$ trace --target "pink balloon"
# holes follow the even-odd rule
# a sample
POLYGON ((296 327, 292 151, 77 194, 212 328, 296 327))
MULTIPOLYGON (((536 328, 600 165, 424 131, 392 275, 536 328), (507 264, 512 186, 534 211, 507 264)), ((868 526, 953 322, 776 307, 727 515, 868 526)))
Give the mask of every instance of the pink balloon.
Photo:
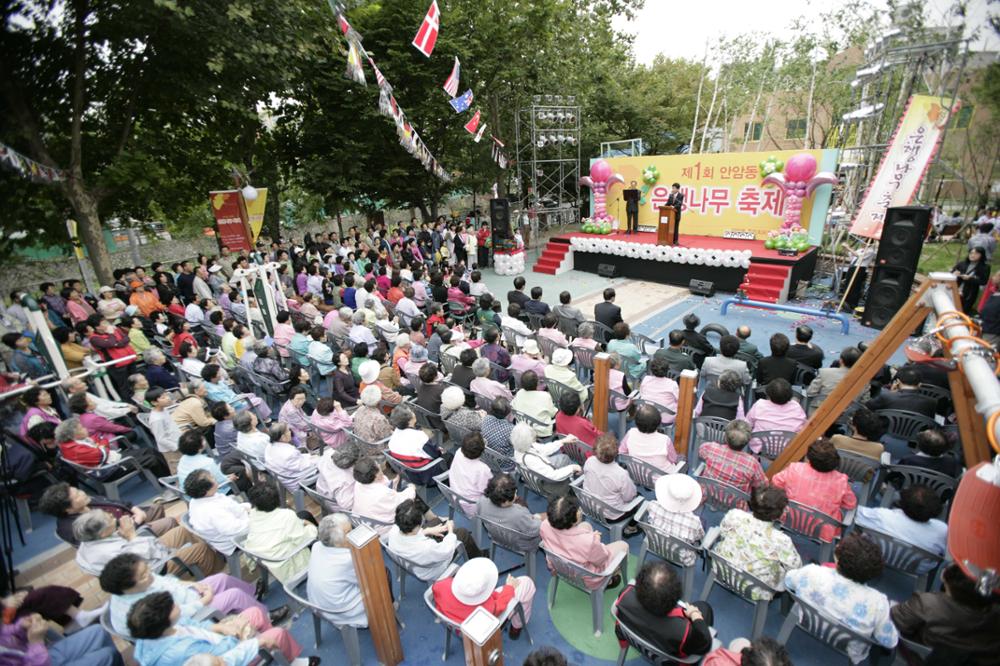
POLYGON ((592 164, 590 170, 590 177, 597 183, 605 183, 612 175, 612 166, 605 160, 601 159, 592 164))
POLYGON ((807 181, 816 173, 817 167, 816 159, 810 153, 799 153, 788 159, 785 165, 784 171, 786 178, 796 181, 807 181))

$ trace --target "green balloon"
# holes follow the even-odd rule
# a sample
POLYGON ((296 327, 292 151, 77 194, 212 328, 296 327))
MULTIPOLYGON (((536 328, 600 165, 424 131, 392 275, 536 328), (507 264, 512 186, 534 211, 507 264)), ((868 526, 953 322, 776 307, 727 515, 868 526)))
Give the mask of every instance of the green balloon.
POLYGON ((765 240, 764 245, 765 248, 771 250, 775 249, 776 245, 776 241, 774 239, 768 238, 770 239, 765 240))

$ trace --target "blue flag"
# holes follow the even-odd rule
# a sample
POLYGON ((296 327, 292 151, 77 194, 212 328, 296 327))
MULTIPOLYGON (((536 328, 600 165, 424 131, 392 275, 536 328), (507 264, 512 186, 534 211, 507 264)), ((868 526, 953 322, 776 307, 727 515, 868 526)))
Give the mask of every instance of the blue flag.
POLYGON ((449 102, 453 107, 457 113, 461 113, 469 109, 473 101, 473 93, 471 88, 460 96, 452 99, 449 102))

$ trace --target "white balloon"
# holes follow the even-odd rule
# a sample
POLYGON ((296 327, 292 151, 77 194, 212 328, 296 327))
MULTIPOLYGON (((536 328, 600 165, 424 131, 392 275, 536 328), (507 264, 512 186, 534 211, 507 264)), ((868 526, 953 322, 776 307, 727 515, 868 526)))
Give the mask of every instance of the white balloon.
POLYGON ((742 268, 749 269, 751 264, 751 263, 750 259, 743 259, 740 264, 741 269, 742 268))

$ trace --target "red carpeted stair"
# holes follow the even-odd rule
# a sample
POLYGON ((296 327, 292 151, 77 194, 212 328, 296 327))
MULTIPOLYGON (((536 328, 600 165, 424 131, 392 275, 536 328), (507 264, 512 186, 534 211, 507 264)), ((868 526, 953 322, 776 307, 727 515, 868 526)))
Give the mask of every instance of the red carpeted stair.
POLYGON ((784 265, 759 263, 752 260, 745 277, 743 289, 749 299, 772 303, 781 303, 787 301, 788 293, 788 283, 791 271, 791 266, 784 265))
POLYGON ((564 266, 566 257, 570 250, 571 246, 568 239, 564 238, 555 238, 548 242, 532 270, 536 272, 554 275, 569 269, 564 266))

